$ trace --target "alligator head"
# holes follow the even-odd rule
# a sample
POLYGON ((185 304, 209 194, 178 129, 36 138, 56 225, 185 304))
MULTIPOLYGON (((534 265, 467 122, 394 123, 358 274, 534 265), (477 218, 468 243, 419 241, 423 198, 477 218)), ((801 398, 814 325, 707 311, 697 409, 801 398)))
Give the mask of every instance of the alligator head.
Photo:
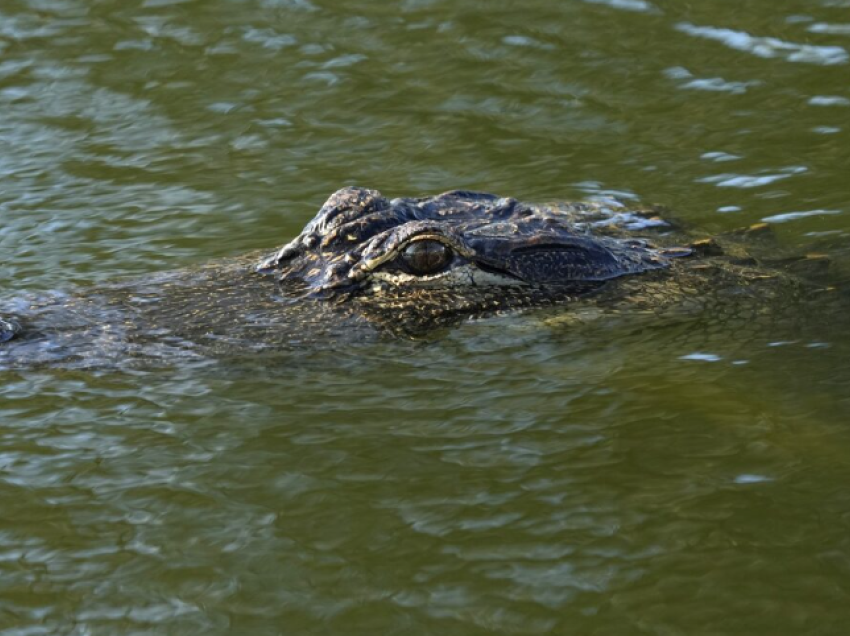
POLYGON ((668 267, 669 258, 682 252, 658 249, 643 240, 591 231, 588 223, 577 222, 581 215, 553 208, 523 204, 515 200, 482 193, 453 191, 429 198, 405 198, 388 200, 375 190, 350 187, 335 192, 301 234, 259 265, 258 272, 277 273, 284 288, 301 290, 302 294, 323 299, 354 300, 391 322, 414 324, 415 330, 447 323, 450 319, 502 310, 561 302, 588 294, 614 279, 668 267))

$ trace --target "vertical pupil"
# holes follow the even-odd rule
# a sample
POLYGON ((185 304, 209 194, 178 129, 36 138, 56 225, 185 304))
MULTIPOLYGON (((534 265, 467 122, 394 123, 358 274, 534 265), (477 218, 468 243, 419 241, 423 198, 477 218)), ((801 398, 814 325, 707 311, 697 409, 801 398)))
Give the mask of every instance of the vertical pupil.
POLYGON ((424 269, 432 269, 439 264, 441 258, 440 249, 441 245, 425 244, 418 250, 417 255, 420 266, 424 269))
POLYGON ((449 249, 443 244, 437 241, 427 240, 423 240, 412 243, 404 249, 403 254, 405 260, 412 271, 417 274, 426 274, 438 272, 444 268, 448 262, 449 258, 449 249))

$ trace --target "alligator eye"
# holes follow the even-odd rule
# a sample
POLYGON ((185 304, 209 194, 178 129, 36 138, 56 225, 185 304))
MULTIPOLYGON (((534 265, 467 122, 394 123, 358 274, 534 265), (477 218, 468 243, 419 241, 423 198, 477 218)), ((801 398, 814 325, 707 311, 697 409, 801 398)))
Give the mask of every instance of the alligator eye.
POLYGON ((441 242, 433 240, 422 240, 413 242, 406 246, 400 254, 401 258, 413 274, 421 276, 435 274, 446 268, 452 258, 452 250, 441 242))

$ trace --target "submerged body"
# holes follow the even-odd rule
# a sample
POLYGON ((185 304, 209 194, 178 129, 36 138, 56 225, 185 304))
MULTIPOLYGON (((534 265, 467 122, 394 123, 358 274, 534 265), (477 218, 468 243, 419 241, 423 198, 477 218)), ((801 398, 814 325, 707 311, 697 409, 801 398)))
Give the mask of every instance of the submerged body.
POLYGON ((40 364, 89 367, 171 363, 181 360, 208 360, 223 356, 250 356, 308 347, 335 347, 385 336, 421 337, 473 317, 532 307, 565 306, 565 317, 587 315, 588 306, 601 313, 686 317, 709 311, 747 324, 820 292, 822 287, 780 269, 766 267, 742 248, 741 236, 714 241, 694 240, 651 212, 630 212, 619 203, 532 205, 481 193, 453 192, 429 198, 388 200, 372 189, 346 188, 334 193, 300 235, 267 259, 256 254, 70 294, 18 297, 6 300, 0 318, 0 368, 40 364))

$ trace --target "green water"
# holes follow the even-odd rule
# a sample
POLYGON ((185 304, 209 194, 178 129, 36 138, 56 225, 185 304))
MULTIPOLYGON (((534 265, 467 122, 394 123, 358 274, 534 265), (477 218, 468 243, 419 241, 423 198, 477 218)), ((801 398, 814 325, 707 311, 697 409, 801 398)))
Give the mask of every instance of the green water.
MULTIPOLYGON (((1 636, 157 634, 441 634, 845 634, 850 624, 850 341, 841 324, 820 325, 812 314, 803 338, 777 341, 768 331, 722 333, 709 349, 689 331, 650 324, 590 329, 547 329, 520 317, 469 323, 431 344, 306 352, 278 365, 225 364, 139 372, 0 371, 0 632, 1 636)), ((676 2, 672 0, 410 0, 395 3, 358 0, 3 0, 0 9, 0 296, 91 284, 280 245, 302 228, 329 194, 348 183, 377 188, 389 196, 415 196, 456 188, 481 189, 532 201, 567 200, 609 193, 668 206, 690 224, 715 233, 768 219, 783 244, 801 250, 850 245, 850 1, 806 0, 676 2)))

